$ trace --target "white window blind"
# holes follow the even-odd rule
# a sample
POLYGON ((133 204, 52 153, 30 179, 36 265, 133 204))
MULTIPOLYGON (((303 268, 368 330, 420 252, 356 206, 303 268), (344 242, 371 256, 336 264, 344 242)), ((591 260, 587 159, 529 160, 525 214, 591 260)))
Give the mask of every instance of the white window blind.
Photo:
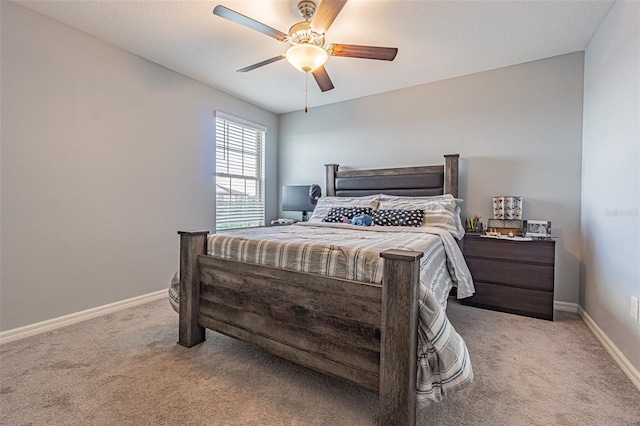
POLYGON ((250 227, 265 226, 264 158, 265 130, 259 126, 216 112, 216 230, 250 227))

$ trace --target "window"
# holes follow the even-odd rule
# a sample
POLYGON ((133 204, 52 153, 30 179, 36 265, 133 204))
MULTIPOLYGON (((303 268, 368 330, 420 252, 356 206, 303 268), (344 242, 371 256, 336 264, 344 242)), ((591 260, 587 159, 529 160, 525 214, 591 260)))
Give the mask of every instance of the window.
POLYGON ((265 218, 264 161, 265 128, 222 113, 216 112, 216 173, 215 177, 216 195, 216 230, 250 227, 264 226, 265 218))

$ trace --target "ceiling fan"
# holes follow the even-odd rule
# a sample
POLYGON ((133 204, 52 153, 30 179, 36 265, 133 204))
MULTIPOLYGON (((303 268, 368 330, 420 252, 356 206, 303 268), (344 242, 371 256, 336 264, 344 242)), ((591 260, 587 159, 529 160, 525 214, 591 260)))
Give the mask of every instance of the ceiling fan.
POLYGON ((322 0, 317 8, 314 1, 303 0, 298 3, 298 10, 304 20, 293 25, 287 34, 264 24, 221 5, 216 6, 213 10, 214 14, 254 30, 290 45, 286 53, 274 57, 238 70, 238 72, 247 72, 286 58, 294 67, 303 72, 312 74, 322 92, 332 90, 334 86, 324 66, 329 56, 347 57, 393 61, 399 49, 386 47, 339 44, 332 43, 325 47, 325 34, 348 0, 322 0))

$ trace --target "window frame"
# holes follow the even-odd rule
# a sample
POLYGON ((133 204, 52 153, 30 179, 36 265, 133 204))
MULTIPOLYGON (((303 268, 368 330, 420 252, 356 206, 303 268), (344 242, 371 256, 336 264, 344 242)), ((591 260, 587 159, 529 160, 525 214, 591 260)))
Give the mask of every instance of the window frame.
POLYGON ((266 206, 265 169, 266 127, 216 110, 215 117, 215 137, 214 186, 216 190, 215 223, 216 231, 234 229, 265 226, 266 206), (220 160, 219 156, 224 154, 227 161, 224 171, 220 171, 220 160), (230 197, 223 202, 222 197, 230 197))

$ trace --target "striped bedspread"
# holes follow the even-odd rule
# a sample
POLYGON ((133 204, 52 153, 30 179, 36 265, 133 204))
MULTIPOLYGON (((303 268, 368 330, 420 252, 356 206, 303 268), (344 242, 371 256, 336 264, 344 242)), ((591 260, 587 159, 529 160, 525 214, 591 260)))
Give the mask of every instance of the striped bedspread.
MULTIPOLYGON (((451 287, 456 285, 459 298, 471 296, 474 291, 471 276, 457 244, 448 232, 435 228, 379 227, 362 227, 345 224, 309 223, 287 226, 248 229, 212 235, 208 239, 208 253, 219 257, 372 283, 381 283, 383 262, 379 253, 389 249, 412 250, 424 253, 420 267, 420 297, 419 308, 417 402, 422 406, 434 401, 439 401, 449 392, 463 387, 472 382, 473 373, 469 356, 465 343, 449 322, 445 314, 447 299, 451 287)), ((173 307, 177 310, 179 290, 179 280, 176 276, 172 282, 170 297, 173 307)))

